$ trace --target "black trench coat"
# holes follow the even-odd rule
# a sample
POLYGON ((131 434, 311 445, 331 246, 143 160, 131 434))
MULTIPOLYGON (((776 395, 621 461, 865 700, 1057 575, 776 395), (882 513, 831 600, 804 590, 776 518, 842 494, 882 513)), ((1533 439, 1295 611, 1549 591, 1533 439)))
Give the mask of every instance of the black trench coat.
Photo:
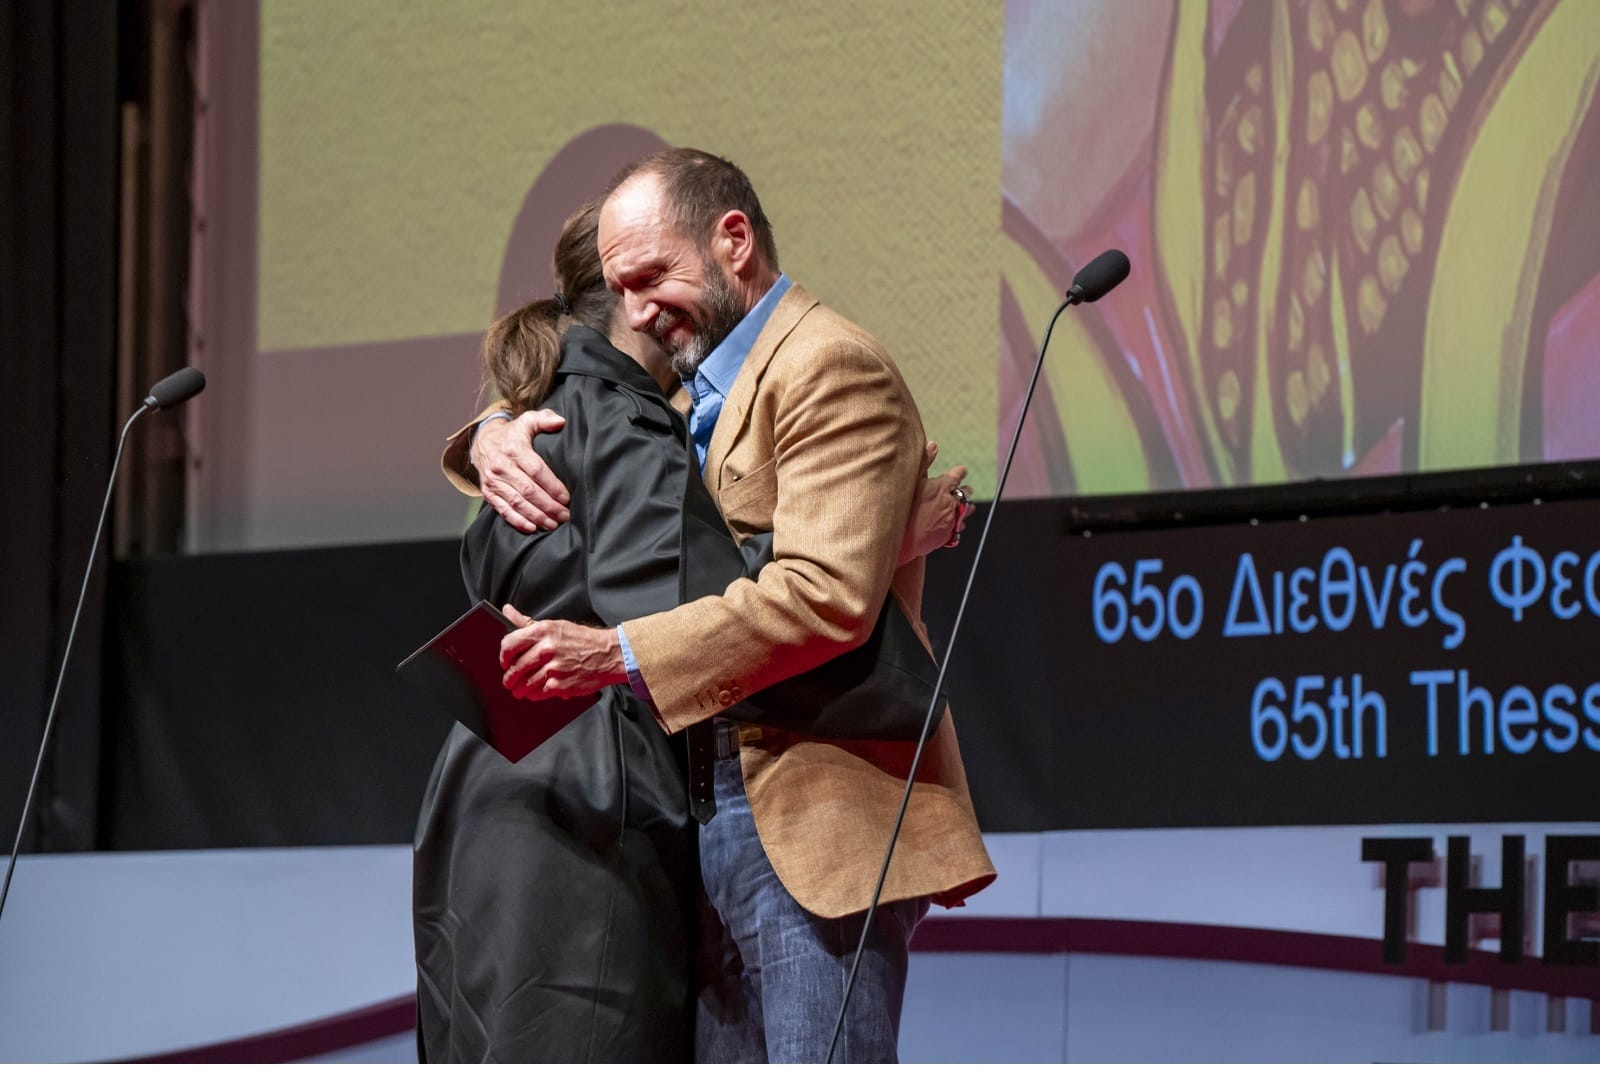
MULTIPOLYGON (((438 757, 424 799, 415 842, 414 923, 418 969, 419 1050, 427 1061, 692 1061, 692 968, 698 871, 695 825, 688 815, 682 739, 667 737, 644 704, 623 687, 611 687, 595 706, 517 764, 509 763, 461 725, 454 727, 438 757)), ((537 438, 537 449, 572 492, 571 520, 554 531, 523 535, 485 506, 464 537, 460 562, 470 595, 498 605, 509 602, 530 616, 609 626, 680 603, 684 488, 693 472, 685 423, 643 369, 592 330, 575 326, 564 335, 562 361, 546 404, 566 417, 563 430, 537 438)))

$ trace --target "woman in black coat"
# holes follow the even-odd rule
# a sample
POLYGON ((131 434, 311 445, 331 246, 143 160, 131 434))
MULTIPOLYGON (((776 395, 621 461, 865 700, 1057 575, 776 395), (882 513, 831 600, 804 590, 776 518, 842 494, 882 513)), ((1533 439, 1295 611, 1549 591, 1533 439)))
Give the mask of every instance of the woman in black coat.
MULTIPOLYGON (((681 739, 668 737, 642 702, 624 687, 612 687, 594 706, 514 765, 459 724, 450 731, 427 788, 415 842, 414 921, 418 965, 419 1050, 427 1061, 692 1061, 693 946, 698 874, 695 827, 688 814, 681 739)), ((513 414, 543 403, 567 418, 562 432, 539 437, 539 452, 573 492, 570 521, 553 530, 522 534, 484 507, 463 539, 461 562, 469 594, 534 615, 609 626, 680 603, 680 535, 690 453, 686 424, 666 398, 673 377, 664 351, 618 322, 612 334, 633 353, 623 352, 606 337, 616 303, 601 279, 592 205, 567 222, 556 250, 561 297, 528 305, 494 324, 485 340, 485 362, 513 414)))

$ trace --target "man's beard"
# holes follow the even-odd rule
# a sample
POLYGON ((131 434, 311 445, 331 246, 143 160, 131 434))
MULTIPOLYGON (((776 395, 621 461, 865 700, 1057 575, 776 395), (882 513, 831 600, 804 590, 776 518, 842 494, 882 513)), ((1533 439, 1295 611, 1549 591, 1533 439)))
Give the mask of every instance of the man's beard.
POLYGON ((682 379, 692 378, 704 360, 733 330, 747 313, 737 292, 719 268, 707 261, 703 266, 703 306, 697 312, 663 308, 651 325, 651 332, 661 344, 671 352, 671 365, 682 379), (694 327, 688 340, 677 345, 667 339, 667 335, 685 318, 694 327))

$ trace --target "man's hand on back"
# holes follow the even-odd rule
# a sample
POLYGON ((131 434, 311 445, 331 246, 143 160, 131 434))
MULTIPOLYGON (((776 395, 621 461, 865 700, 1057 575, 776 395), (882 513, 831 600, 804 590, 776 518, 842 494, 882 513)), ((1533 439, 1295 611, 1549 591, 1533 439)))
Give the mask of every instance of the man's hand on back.
POLYGON ((552 410, 529 411, 514 419, 497 418, 481 424, 473 437, 469 452, 470 461, 478 473, 479 486, 486 501, 513 527, 525 533, 553 529, 571 517, 567 507, 571 497, 565 486, 532 447, 533 438, 539 434, 557 432, 564 426, 564 418, 552 410))

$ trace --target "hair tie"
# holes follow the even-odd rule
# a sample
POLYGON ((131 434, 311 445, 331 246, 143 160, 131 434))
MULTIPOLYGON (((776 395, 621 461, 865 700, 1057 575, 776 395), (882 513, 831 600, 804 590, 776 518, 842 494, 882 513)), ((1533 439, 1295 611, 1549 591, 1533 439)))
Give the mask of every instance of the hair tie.
POLYGON ((570 316, 572 311, 572 306, 566 294, 558 291, 553 298, 559 312, 562 316, 570 316))

